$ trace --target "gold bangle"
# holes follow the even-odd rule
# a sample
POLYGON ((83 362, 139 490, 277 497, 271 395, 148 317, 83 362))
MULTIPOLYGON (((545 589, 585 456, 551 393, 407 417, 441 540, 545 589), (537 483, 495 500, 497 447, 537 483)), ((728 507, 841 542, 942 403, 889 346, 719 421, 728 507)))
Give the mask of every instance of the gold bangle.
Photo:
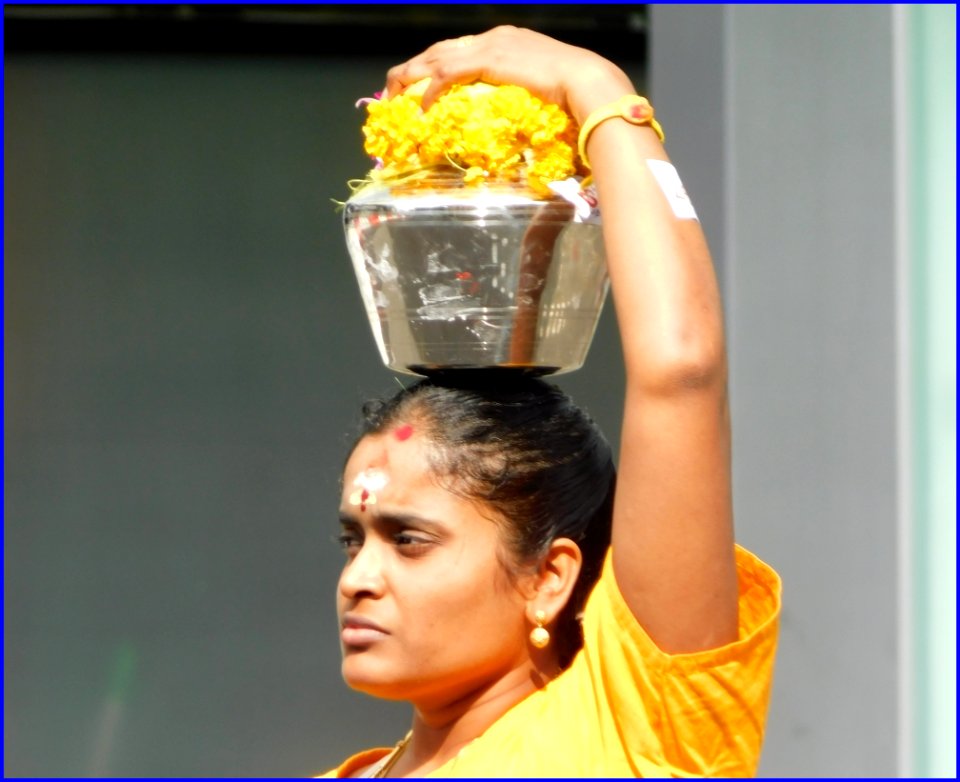
POLYGON ((588 138, 593 131, 600 123, 612 118, 621 118, 634 125, 648 125, 655 131, 661 142, 665 140, 663 130, 655 118, 653 108, 647 99, 638 95, 626 95, 593 111, 581 127, 578 140, 578 151, 581 159, 586 167, 590 168, 585 149, 588 138))

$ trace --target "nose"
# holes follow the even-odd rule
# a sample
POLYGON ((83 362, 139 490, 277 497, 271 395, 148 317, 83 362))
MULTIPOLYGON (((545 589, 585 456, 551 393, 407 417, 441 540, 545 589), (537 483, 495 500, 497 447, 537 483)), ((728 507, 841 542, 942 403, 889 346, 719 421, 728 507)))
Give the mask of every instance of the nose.
POLYGON ((359 551, 346 563, 341 573, 339 581, 339 590, 342 596, 348 599, 355 600, 361 597, 379 597, 383 595, 385 585, 383 567, 383 553, 377 549, 376 542, 368 538, 360 547, 359 551))

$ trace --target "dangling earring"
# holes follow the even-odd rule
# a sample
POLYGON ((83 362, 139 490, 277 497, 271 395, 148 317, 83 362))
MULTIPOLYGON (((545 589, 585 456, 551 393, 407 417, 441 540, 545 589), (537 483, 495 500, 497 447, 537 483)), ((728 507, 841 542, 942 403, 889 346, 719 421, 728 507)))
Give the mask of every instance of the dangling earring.
POLYGON ((538 649, 543 649, 550 643, 550 636, 549 631, 543 626, 546 620, 546 616, 545 612, 541 610, 536 610, 534 618, 537 626, 530 632, 529 638, 532 645, 538 649))

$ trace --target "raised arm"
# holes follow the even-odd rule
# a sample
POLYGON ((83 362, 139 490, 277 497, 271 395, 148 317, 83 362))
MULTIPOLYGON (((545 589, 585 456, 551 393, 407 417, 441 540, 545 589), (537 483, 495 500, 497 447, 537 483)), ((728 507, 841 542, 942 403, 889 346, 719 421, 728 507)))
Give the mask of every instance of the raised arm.
MULTIPOLYGON (((589 136, 586 151, 598 189, 611 285, 623 345, 627 384, 613 530, 614 567, 619 587, 634 614, 656 643, 667 652, 690 652, 724 644, 737 638, 737 586, 733 547, 726 361, 721 305, 709 251, 698 220, 677 215, 647 161, 669 160, 654 130, 615 118, 600 123, 589 136)), ((563 106, 582 125, 595 110, 636 91, 624 71, 597 54, 528 30, 502 26, 478 36, 440 43, 389 72, 387 90, 390 95, 427 76, 432 80, 423 98, 425 107, 452 83, 479 80, 522 85, 543 99, 563 106)))

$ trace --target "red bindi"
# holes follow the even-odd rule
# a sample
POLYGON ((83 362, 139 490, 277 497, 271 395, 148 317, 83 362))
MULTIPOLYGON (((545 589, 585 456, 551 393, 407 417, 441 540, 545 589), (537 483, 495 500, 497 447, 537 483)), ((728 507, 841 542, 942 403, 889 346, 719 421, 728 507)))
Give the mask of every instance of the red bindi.
POLYGON ((413 427, 408 424, 404 424, 394 430, 394 436, 399 441, 404 441, 410 438, 413 433, 413 427))

